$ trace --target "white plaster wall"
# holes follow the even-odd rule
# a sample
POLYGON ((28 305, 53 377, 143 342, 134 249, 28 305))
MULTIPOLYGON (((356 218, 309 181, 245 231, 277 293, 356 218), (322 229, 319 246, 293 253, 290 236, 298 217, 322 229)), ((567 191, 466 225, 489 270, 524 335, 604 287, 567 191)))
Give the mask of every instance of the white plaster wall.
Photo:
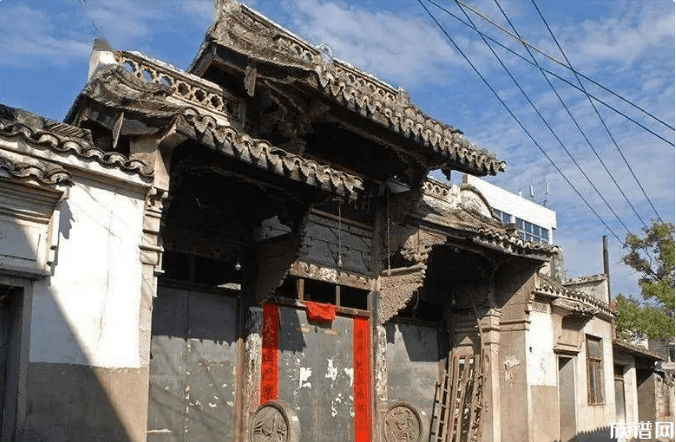
POLYGON ((530 314, 530 327, 527 334, 528 360, 527 365, 529 384, 543 386, 557 386, 557 359, 553 349, 554 342, 551 315, 548 313, 532 311, 530 314))
POLYGON ((581 350, 576 359, 576 386, 578 431, 589 431, 608 426, 613 422, 615 415, 614 375, 613 364, 612 331, 610 322, 594 316, 585 326, 582 331, 586 340, 586 335, 602 338, 603 354, 604 396, 604 404, 598 405, 588 405, 587 386, 586 343, 584 342, 581 350))
POLYGON ((141 267, 139 247, 141 239, 145 197, 140 193, 134 194, 117 187, 79 179, 71 189, 69 198, 64 202, 60 219, 58 254, 53 276, 35 282, 30 350, 30 362, 70 363, 115 368, 140 368, 139 347, 139 320, 141 285, 141 267))
MULTIPOLYGON (((466 183, 471 185, 478 189, 486 199, 491 207, 510 214, 550 230, 550 232, 557 227, 556 212, 543 206, 478 178, 470 175, 466 175, 466 183)), ((550 243, 553 235, 550 234, 550 243)))
POLYGON ((630 425, 638 424, 638 396, 636 380, 636 374, 635 361, 634 357, 629 355, 620 353, 621 354, 614 354, 615 357, 614 362, 623 366, 624 370, 623 378, 624 382, 625 408, 625 422, 630 425))

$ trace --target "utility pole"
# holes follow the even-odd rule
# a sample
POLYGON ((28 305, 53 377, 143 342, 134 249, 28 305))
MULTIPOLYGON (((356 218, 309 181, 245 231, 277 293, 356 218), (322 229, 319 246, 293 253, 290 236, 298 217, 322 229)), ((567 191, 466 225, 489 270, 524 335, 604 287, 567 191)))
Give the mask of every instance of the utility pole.
POLYGON ((607 239, 607 235, 603 235, 603 264, 604 274, 606 275, 607 281, 608 296, 610 300, 611 293, 610 288, 609 262, 608 249, 607 239))

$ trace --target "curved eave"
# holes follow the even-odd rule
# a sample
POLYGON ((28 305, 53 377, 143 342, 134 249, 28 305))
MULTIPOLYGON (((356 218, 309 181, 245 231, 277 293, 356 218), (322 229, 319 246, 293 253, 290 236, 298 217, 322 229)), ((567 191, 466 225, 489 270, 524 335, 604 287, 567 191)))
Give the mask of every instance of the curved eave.
MULTIPOLYGON (((153 121, 155 132, 165 131, 172 127, 185 136, 225 155, 295 181, 301 182, 344 197, 349 200, 355 200, 363 186, 363 180, 359 177, 293 154, 275 146, 264 140, 256 139, 242 133, 233 125, 229 124, 226 114, 219 115, 220 120, 184 102, 170 102, 171 90, 161 88, 156 84, 143 81, 119 66, 114 66, 110 68, 102 70, 91 79, 84 92, 89 100, 114 111, 123 110, 153 121)), ((183 80, 186 74, 181 71, 172 70, 171 75, 177 80, 183 80)))
MULTIPOLYGON (((119 152, 105 152, 91 145, 88 140, 62 135, 66 133, 77 133, 82 129, 59 123, 58 131, 32 127, 17 121, 9 121, 0 119, 0 136, 7 139, 20 139, 30 146, 35 148, 47 150, 62 155, 72 155, 78 158, 95 162, 107 168, 115 168, 127 173, 135 174, 146 180, 151 179, 153 175, 152 169, 142 161, 129 158, 119 152)), ((25 113, 37 119, 38 117, 26 112, 12 109, 13 112, 25 113)))
POLYGON ((431 118, 410 102, 407 92, 400 88, 396 89, 372 75, 340 60, 329 57, 311 44, 251 9, 234 1, 227 1, 221 7, 217 21, 211 27, 204 43, 189 70, 196 74, 203 74, 214 60, 234 66, 243 72, 249 66, 258 66, 258 75, 265 76, 265 66, 272 81, 276 77, 283 78, 284 82, 293 81, 304 84, 309 89, 318 90, 333 101, 365 118, 378 123, 395 133, 412 141, 428 154, 437 157, 436 164, 443 169, 461 170, 478 176, 493 175, 505 170, 506 163, 498 160, 491 154, 471 144, 460 131, 431 118), (272 75, 270 67, 283 71, 285 75, 272 75), (228 51, 228 55, 218 55, 219 49, 228 51))
POLYGON ((501 231, 495 229, 485 228, 480 228, 473 236, 473 240, 476 244, 502 251, 508 254, 543 261, 547 261, 558 252, 558 247, 547 245, 534 242, 524 241, 517 235, 511 234, 505 230, 501 231))
POLYGON ((617 312, 609 306, 610 305, 597 299, 592 296, 580 291, 570 289, 541 280, 540 285, 533 290, 533 294, 539 295, 552 298, 562 298, 581 303, 598 310, 598 312, 604 314, 607 318, 612 319, 617 316, 617 312))
POLYGON ((213 117, 206 115, 201 115, 193 109, 187 108, 181 115, 177 116, 177 130, 187 136, 200 142, 225 155, 295 181, 301 182, 345 197, 351 201, 357 199, 359 191, 363 190, 363 180, 359 177, 304 158, 274 146, 267 141, 253 138, 246 134, 239 133, 234 127, 219 125, 213 117))
POLYGON ((2 152, 0 152, 0 170, 6 173, 10 178, 22 181, 34 181, 40 184, 49 186, 60 185, 72 185, 72 175, 62 167, 58 165, 44 161, 38 161, 36 160, 31 162, 17 161, 7 156, 2 152))

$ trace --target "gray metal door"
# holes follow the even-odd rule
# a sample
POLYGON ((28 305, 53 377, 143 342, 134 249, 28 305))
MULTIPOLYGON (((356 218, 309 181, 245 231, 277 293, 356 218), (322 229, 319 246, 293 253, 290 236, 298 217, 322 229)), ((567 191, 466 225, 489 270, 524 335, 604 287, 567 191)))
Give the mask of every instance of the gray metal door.
MULTIPOLYGON (((353 326, 353 317, 337 316, 332 322, 320 324, 308 322, 305 310, 281 306, 279 310, 280 319, 279 330, 279 399, 290 404, 297 411, 301 429, 301 441, 343 442, 355 439, 354 421, 355 409, 354 399, 353 326)), ((368 397, 368 391, 361 392, 368 397)))
POLYGON ((574 386, 575 388, 574 358, 570 357, 558 357, 559 402, 560 418, 560 433, 562 442, 570 442, 575 440, 576 430, 576 416, 575 395, 574 386))
POLYGON ((160 288, 158 296, 154 303, 151 348, 150 381, 148 420, 148 441, 215 441, 224 442, 234 440, 235 412, 235 368, 237 364, 237 299, 229 296, 194 292, 177 289, 160 288))

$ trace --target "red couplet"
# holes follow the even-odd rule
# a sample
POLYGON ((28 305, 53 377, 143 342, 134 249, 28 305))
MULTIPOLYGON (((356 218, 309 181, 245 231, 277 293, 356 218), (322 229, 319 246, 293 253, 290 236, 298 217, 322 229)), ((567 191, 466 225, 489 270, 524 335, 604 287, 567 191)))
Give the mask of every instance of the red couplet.
POLYGON ((278 396, 278 356, 277 352, 278 346, 278 341, 279 319, 277 306, 273 304, 264 304, 263 309, 263 334, 261 372, 261 404, 270 401, 276 400, 278 396))
POLYGON ((355 316, 353 323, 353 366, 354 374, 353 387, 354 409, 354 422, 355 442, 368 442, 370 439, 370 409, 369 404, 370 400, 369 387, 370 382, 369 345, 368 319, 355 316))

